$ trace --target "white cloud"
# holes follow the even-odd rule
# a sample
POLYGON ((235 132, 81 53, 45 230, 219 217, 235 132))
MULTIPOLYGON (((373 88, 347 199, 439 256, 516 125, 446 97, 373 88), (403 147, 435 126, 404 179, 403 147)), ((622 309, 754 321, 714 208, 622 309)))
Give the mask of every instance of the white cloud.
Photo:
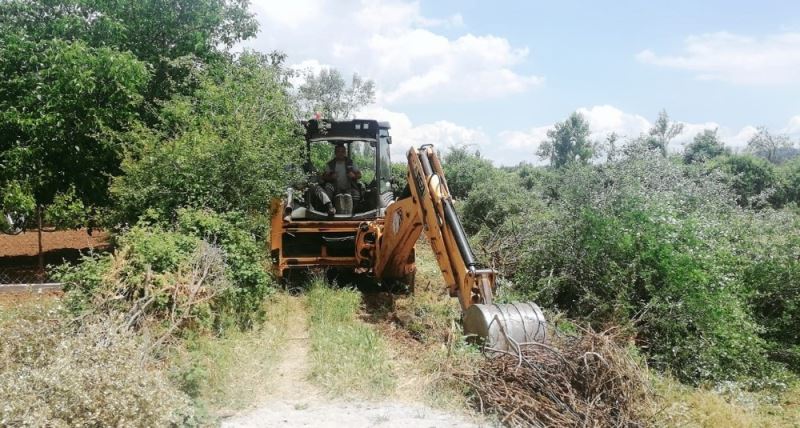
POLYGON ((782 132, 789 134, 800 134, 800 115, 796 115, 791 118, 790 119, 786 127, 782 132))
POLYGON ((651 123, 645 118, 639 115, 626 113, 619 109, 609 105, 602 105, 589 108, 582 107, 576 110, 586 118, 590 125, 591 134, 590 137, 595 140, 603 140, 612 133, 616 133, 620 138, 631 137, 635 137, 651 128, 651 123))
POLYGON ((760 38, 737 35, 725 32, 719 32, 688 37, 685 41, 683 54, 674 55, 659 55, 648 49, 641 52, 636 56, 639 61, 650 64, 694 72, 698 79, 724 81, 737 84, 762 85, 795 84, 800 82, 800 33, 788 32, 765 36, 760 38))
POLYGON ((376 81, 378 103, 413 102, 432 102, 446 100, 480 100, 524 92, 542 83, 542 77, 517 71, 518 66, 530 56, 527 48, 513 47, 507 39, 491 35, 466 34, 452 39, 434 31, 439 28, 459 28, 464 25, 462 15, 456 14, 442 18, 423 17, 418 2, 395 0, 346 0, 339 2, 327 2, 320 0, 302 0, 275 4, 266 0, 255 0, 253 4, 262 30, 256 39, 243 45, 265 51, 276 49, 285 51, 293 62, 312 60, 339 68, 346 73, 357 72, 376 81))
POLYGON ((391 125, 391 133, 393 141, 391 151, 392 159, 396 162, 403 162, 406 152, 412 147, 418 147, 424 144, 434 144, 437 149, 446 153, 449 148, 465 146, 484 152, 489 145, 490 139, 481 129, 464 127, 448 121, 440 121, 415 126, 406 114, 392 111, 384 108, 372 106, 365 108, 358 112, 357 117, 372 118, 381 121, 388 121, 391 125))

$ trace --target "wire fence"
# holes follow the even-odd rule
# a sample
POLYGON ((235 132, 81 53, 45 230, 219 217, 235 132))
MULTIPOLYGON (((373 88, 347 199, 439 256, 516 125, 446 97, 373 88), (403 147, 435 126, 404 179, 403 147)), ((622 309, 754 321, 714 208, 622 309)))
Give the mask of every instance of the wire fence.
POLYGON ((33 267, 31 268, 26 267, 22 268, 0 268, 0 285, 13 284, 34 284, 51 283, 54 281, 46 270, 43 275, 37 268, 33 267))

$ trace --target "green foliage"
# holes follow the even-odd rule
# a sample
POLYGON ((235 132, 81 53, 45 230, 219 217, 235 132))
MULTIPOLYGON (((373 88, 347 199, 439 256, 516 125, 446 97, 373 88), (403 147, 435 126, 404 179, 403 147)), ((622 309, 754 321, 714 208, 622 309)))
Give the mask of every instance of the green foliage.
POLYGON ((664 156, 666 156, 668 143, 683 131, 683 124, 670 121, 670 119, 666 111, 662 110, 659 114, 655 122, 653 127, 649 130, 648 135, 643 138, 648 148, 657 150, 664 156))
POLYGON ((800 372, 800 289, 797 285, 800 281, 800 260, 797 253, 800 248, 800 216, 789 212, 765 210, 752 217, 747 223, 740 225, 751 238, 742 242, 741 246, 746 255, 741 262, 741 277, 746 289, 757 320, 764 329, 763 335, 769 342, 770 355, 776 360, 785 363, 796 372, 800 372))
POLYGON ((24 29, 27 38, 37 41, 59 39, 82 42, 94 48, 106 47, 123 52, 128 52, 151 67, 154 76, 146 92, 147 100, 165 99, 186 85, 190 70, 197 66, 196 62, 211 63, 223 58, 225 51, 236 43, 255 35, 258 23, 247 9, 247 0, 151 0, 131 1, 85 0, 61 0, 42 2, 16 0, 0 3, 0 31, 24 29), (186 58, 195 58, 191 61, 182 61, 186 58))
POLYGON ((548 140, 544 141, 540 147, 538 153, 539 156, 545 159, 549 159, 551 166, 558 168, 573 162, 587 163, 592 157, 594 153, 594 145, 589 139, 590 128, 589 124, 582 114, 574 112, 563 122, 559 122, 554 125, 554 129, 547 131, 548 140))
POLYGON ((117 238, 115 255, 86 256, 79 266, 64 265, 56 268, 55 277, 65 285, 69 307, 74 313, 119 311, 131 315, 140 310, 141 314, 131 321, 131 325, 139 325, 146 318, 174 322, 181 320, 172 330, 223 330, 230 327, 249 327, 263 317, 262 302, 274 284, 264 268, 263 251, 240 214, 230 213, 221 215, 208 211, 180 210, 176 226, 141 223, 117 238))
POLYGON ((29 190, 24 187, 17 181, 13 180, 7 182, 0 190, 0 216, 5 217, 0 219, 0 233, 15 233, 25 225, 34 214, 36 209, 36 202, 29 190))
POLYGON ((117 173, 120 151, 114 134, 130 126, 142 101, 141 92, 149 78, 146 66, 129 53, 122 53, 106 47, 93 48, 80 41, 67 42, 62 40, 31 41, 28 37, 13 31, 0 34, 0 78, 4 83, 0 88, 0 186, 13 180, 29 190, 39 205, 51 204, 56 194, 74 191, 75 196, 87 205, 104 204, 107 200, 108 175, 117 173))
POLYGON ((408 168, 406 163, 391 163, 391 179, 395 184, 398 191, 402 191, 407 184, 408 174, 408 168))
POLYGON ((717 133, 719 129, 710 130, 706 129, 694 137, 693 142, 686 147, 684 153, 684 162, 688 164, 701 162, 705 162, 714 158, 725 155, 731 155, 730 151, 719 138, 717 133))
MULTIPOLYGON (((560 171, 551 187, 535 191, 544 202, 515 221, 515 228, 504 224, 497 228, 505 241, 515 243, 513 251, 522 255, 520 261, 502 266, 514 277, 515 292, 546 307, 564 311, 571 317, 598 325, 629 324, 637 330, 637 340, 655 367, 670 371, 686 382, 733 380, 774 376, 781 378, 781 368, 771 349, 796 343, 782 333, 794 327, 795 306, 775 308, 784 314, 767 324, 767 310, 752 306, 755 291, 765 286, 765 293, 781 293, 786 301, 796 301, 796 296, 784 285, 756 279, 747 270, 758 269, 765 252, 759 242, 778 232, 764 228, 776 220, 759 220, 758 213, 739 209, 724 176, 687 168, 646 151, 631 153, 627 158, 600 166, 573 165, 560 171), (761 224, 756 232, 746 225, 761 224), (780 332, 769 336, 769 328, 780 332)), ((797 280, 791 257, 775 260, 783 275, 781 284, 797 280)), ((776 252, 792 255, 789 245, 776 252)))
POLYGON ((483 228, 490 230, 496 229, 511 218, 524 212, 532 206, 532 195, 522 189, 521 180, 517 174, 497 171, 487 180, 483 180, 475 184, 464 202, 461 219, 466 232, 473 235, 483 228))
MULTIPOLYGON (((0 89, 0 187, 13 180, 23 184, 34 197, 37 205, 47 206, 56 195, 71 192, 87 207, 107 206, 109 177, 118 174, 124 144, 131 142, 119 139, 119 134, 134 127, 142 112, 152 123, 160 110, 161 102, 176 93, 190 94, 195 86, 194 71, 226 60, 225 49, 255 34, 257 25, 244 0, 185 0, 155 1, 60 0, 43 2, 13 0, 0 3, 0 78, 4 83, 0 89)), ((66 224, 78 224, 80 219, 60 219, 66 224)))
POLYGON ((257 54, 245 53, 236 62, 200 75, 200 85, 193 98, 177 97, 164 106, 161 130, 137 129, 126 137, 139 142, 139 146, 129 151, 122 165, 124 174, 114 180, 111 191, 117 203, 117 216, 120 221, 134 221, 147 209, 153 209, 163 218, 174 218, 177 209, 183 207, 211 209, 221 212, 236 210, 251 213, 263 212, 271 197, 283 192, 292 177, 285 165, 299 162, 302 145, 297 135, 291 106, 276 72, 267 62, 268 58, 257 54))
POLYGON ((465 199, 469 193, 478 183, 488 181, 490 177, 494 174, 494 168, 489 160, 482 158, 478 152, 472 153, 465 147, 453 147, 443 158, 442 165, 450 192, 452 197, 458 199, 465 199))
POLYGON ((710 164, 710 168, 721 170, 736 193, 739 205, 743 207, 757 207, 765 205, 769 195, 765 193, 773 189, 776 179, 772 165, 765 160, 748 155, 731 155, 720 159, 710 164))
POLYGON ((779 206, 792 203, 796 204, 800 204, 800 156, 794 159, 785 163, 776 169, 777 178, 778 182, 776 194, 774 198, 778 203, 779 206))
POLYGON ((258 226, 245 218, 242 214, 235 212, 217 214, 212 211, 185 210, 178 210, 177 230, 181 233, 199 238, 218 246, 224 251, 228 275, 234 286, 233 291, 223 296, 221 307, 231 312, 231 319, 235 319, 240 327, 252 327, 255 322, 263 318, 263 300, 274 288, 275 284, 271 276, 267 273, 263 247, 266 231, 263 226, 258 226))
POLYGON ((75 229, 79 228, 85 224, 87 219, 86 208, 83 203, 77 196, 73 186, 67 192, 56 194, 52 203, 44 210, 44 223, 63 229, 75 229))

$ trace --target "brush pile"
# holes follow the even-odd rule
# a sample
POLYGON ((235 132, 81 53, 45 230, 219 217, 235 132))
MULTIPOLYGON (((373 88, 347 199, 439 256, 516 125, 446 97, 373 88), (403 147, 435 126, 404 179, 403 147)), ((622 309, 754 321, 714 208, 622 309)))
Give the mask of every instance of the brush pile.
POLYGON ((591 330, 583 330, 579 335, 556 337, 545 343, 522 344, 515 352, 486 350, 492 354, 468 382, 475 391, 474 404, 482 411, 496 414, 504 425, 515 427, 577 426, 588 427, 645 426, 646 411, 650 406, 651 394, 646 371, 625 348, 623 335, 613 330, 597 333, 591 330))

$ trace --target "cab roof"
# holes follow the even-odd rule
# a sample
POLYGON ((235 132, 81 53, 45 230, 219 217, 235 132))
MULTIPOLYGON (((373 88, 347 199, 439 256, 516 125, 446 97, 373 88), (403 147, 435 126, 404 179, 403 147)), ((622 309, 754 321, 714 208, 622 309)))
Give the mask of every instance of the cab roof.
POLYGON ((361 119, 356 119, 344 121, 340 121, 318 120, 315 119, 301 122, 306 132, 306 140, 311 141, 327 140, 331 141, 354 140, 377 140, 380 128, 387 130, 391 127, 388 122, 379 122, 375 120, 361 119))

